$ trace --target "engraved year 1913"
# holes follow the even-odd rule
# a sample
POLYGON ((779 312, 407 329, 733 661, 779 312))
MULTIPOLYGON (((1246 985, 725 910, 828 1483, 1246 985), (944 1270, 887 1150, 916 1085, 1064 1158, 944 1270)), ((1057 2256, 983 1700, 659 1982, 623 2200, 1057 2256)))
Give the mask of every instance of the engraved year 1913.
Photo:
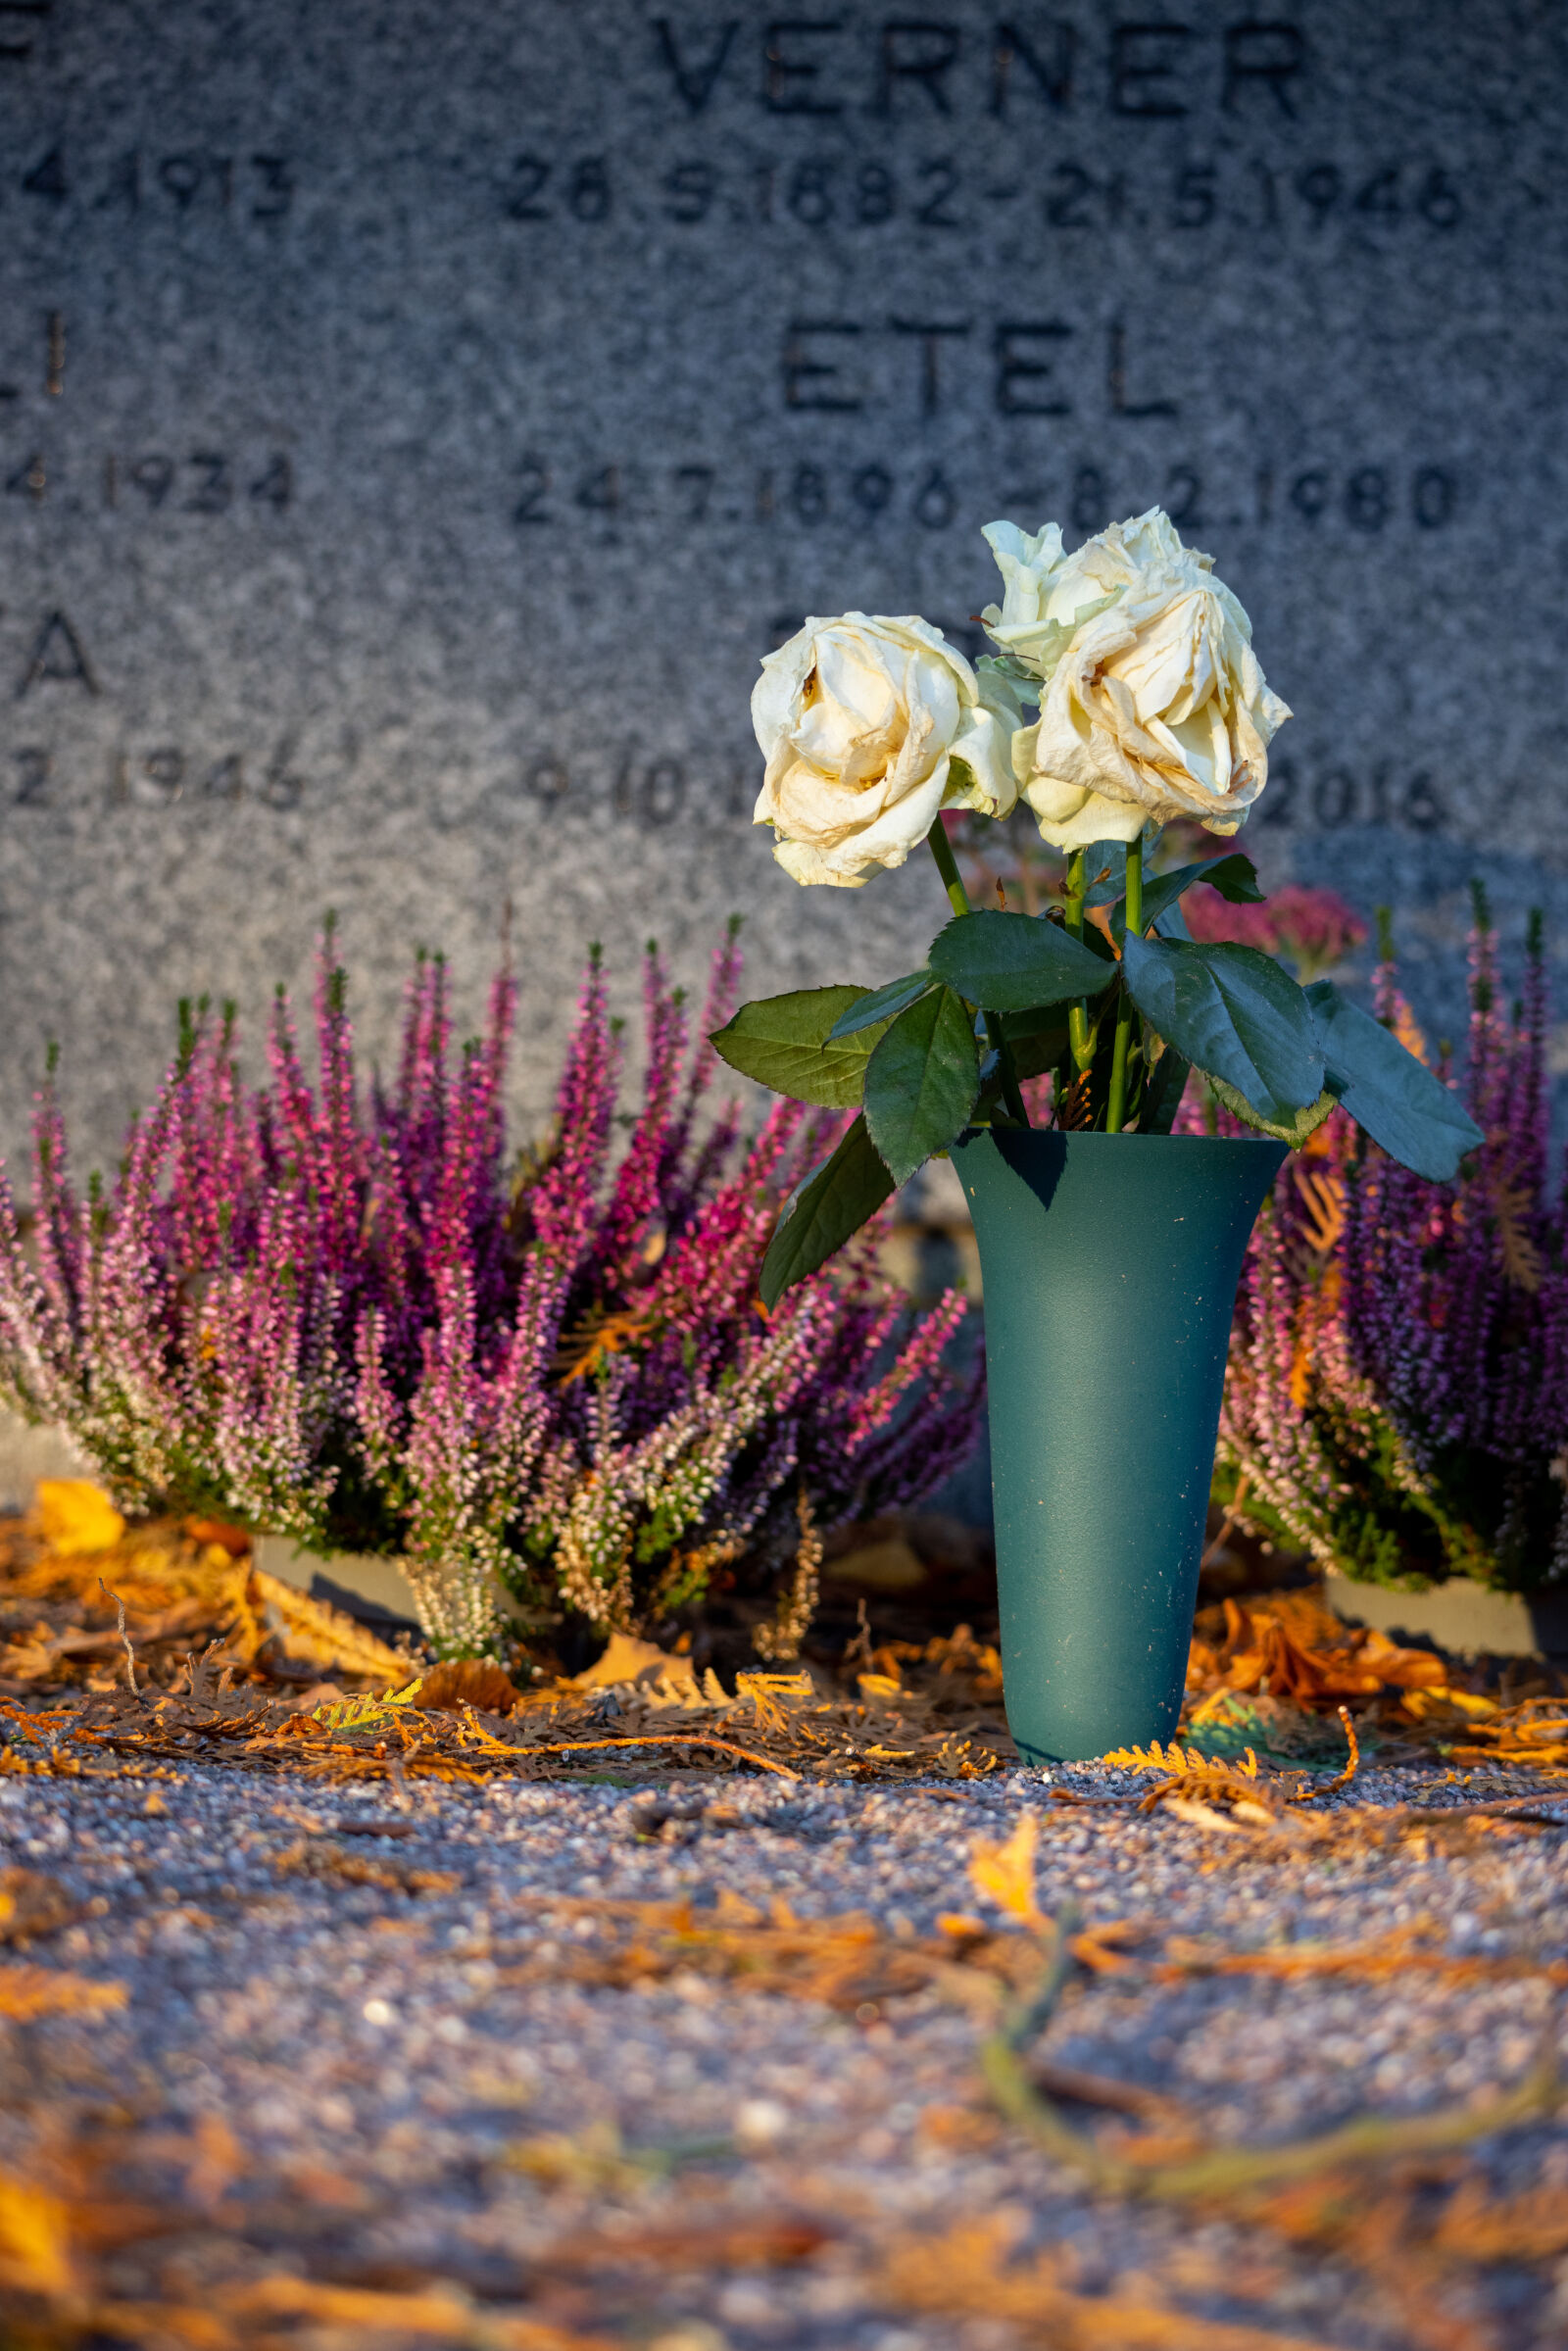
POLYGON ((83 154, 60 139, 16 172, 0 179, 0 195, 17 195, 62 211, 74 208, 85 213, 153 218, 210 215, 260 222, 280 220, 291 212, 296 183, 290 158, 277 152, 221 153, 195 148, 164 153, 133 147, 110 156, 83 154))

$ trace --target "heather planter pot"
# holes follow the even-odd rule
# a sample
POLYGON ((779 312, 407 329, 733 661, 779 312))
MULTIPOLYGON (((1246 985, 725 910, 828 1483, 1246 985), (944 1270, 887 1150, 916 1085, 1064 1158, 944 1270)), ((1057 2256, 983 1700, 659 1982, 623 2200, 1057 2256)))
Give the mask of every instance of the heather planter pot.
POLYGON ((417 1624, 418 1606, 401 1555, 318 1553, 285 1536, 262 1535, 256 1543, 256 1566, 318 1598, 339 1605, 349 1604, 354 1613, 383 1617, 397 1624, 417 1624))
POLYGON ((1021 1756, 1032 1764, 1078 1760, 1174 1735, 1182 1702, 1233 1305, 1249 1235, 1287 1148, 1266 1140, 970 1129, 953 1152, 973 1218, 982 1262, 1004 1680, 1008 1723, 1021 1756))

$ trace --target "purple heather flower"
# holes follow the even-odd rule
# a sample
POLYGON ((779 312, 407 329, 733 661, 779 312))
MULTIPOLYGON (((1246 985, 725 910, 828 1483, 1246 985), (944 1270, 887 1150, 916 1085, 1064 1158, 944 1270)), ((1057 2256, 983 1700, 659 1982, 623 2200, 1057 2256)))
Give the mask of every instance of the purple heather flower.
MULTIPOLYGON (((1392 1160, 1338 1111, 1283 1169, 1250 1246, 1233 1329, 1218 1456, 1248 1519, 1348 1573, 1394 1582, 1463 1574, 1521 1589, 1568 1572, 1562 1462, 1568 1457, 1568 1200, 1548 1183, 1544 1055, 1547 1000, 1539 926, 1533 922, 1521 998, 1510 1009, 1500 984, 1495 938, 1479 895, 1470 951, 1471 1015, 1463 1078, 1453 1083, 1485 1137, 1451 1186, 1434 1185, 1392 1160)), ((1374 976, 1375 1008, 1416 1050, 1423 1045, 1389 961, 1374 976)), ((1195 1088, 1179 1120, 1191 1132, 1206 1122, 1195 1088)), ((1241 1132, 1221 1109, 1216 1131, 1241 1132)))
POLYGON ((447 968, 421 956, 407 991, 401 1063, 389 1088, 359 1088, 344 980, 323 941, 313 997, 318 1077, 310 1077, 281 993, 268 1034, 268 1083, 248 1092, 238 1071, 232 1014, 188 1013, 178 1053, 109 1186, 75 1193, 52 1085, 40 1095, 34 1122, 34 1264, 0 1171, 0 1387, 25 1412, 62 1421, 130 1506, 217 1509, 325 1550, 382 1548, 403 1553, 428 1634, 455 1650, 495 1639, 498 1586, 533 1601, 562 1598, 605 1626, 652 1621, 699 1597, 710 1570, 742 1557, 787 1566, 807 1511, 816 1533, 930 1493, 970 1450, 981 1407, 980 1383, 949 1360, 965 1302, 953 1293, 921 1316, 880 1276, 870 1235, 766 1313, 757 1283, 780 1199, 836 1141, 843 1119, 778 1101, 750 1134, 734 1100, 708 1108, 718 1061, 707 1040, 736 1001, 741 960, 732 930, 714 956, 699 1041, 655 951, 645 964, 646 1073, 641 1110, 612 1163, 620 1057, 597 950, 589 959, 546 1144, 511 1157, 501 1106, 517 992, 509 966, 496 975, 483 1039, 454 1058, 447 968))

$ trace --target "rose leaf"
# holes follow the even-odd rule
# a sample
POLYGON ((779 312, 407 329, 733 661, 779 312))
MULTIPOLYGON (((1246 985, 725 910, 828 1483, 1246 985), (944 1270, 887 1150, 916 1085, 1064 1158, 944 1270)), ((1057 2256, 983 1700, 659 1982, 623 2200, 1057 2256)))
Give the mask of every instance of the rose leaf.
POLYGON ((1191 1062, 1168 1042, 1146 1077, 1144 1094, 1138 1116, 1138 1133, 1169 1135, 1191 1072, 1191 1062))
POLYGON ((760 1278, 760 1291, 770 1311, 786 1289, 810 1275, 858 1230, 893 1193, 894 1182, 868 1136, 864 1116, 857 1117, 828 1160, 796 1188, 783 1207, 767 1249, 760 1278))
POLYGON ((852 1037, 870 1027, 883 1027, 936 984, 931 970, 924 969, 863 995, 840 1016, 829 1033, 829 1044, 852 1037))
POLYGON ((1018 913, 984 910, 951 920, 933 944, 929 961, 934 972, 966 1000, 986 1009, 1004 1012, 1028 1010, 1100 993, 1112 974, 1099 955, 1055 923, 1018 913))
POLYGON ((1289 1121, 1272 1119, 1257 1111, 1240 1092, 1221 1078, 1210 1075, 1208 1081, 1225 1107, 1256 1131, 1299 1150, 1339 1104, 1335 1096, 1327 1087, 1313 1102, 1298 1109, 1289 1121))
MULTIPOLYGON (((1217 859, 1193 863, 1163 874, 1147 877, 1144 890, 1144 927, 1148 929, 1190 889, 1200 883, 1216 889, 1222 898, 1232 904, 1265 904, 1265 895, 1257 885, 1255 870, 1250 858, 1237 852, 1217 859)), ((1119 938, 1125 922, 1124 899, 1112 915, 1112 926, 1119 938)))
POLYGON ((1331 981, 1318 981, 1305 992, 1326 1063, 1326 1083, 1341 1104, 1389 1154, 1431 1182, 1452 1180, 1463 1154, 1484 1140, 1481 1131, 1465 1110, 1459 1098, 1377 1020, 1346 999, 1331 981))
POLYGON ((812 1105, 841 1108, 858 1105, 867 1058, 878 1035, 869 1029, 848 1040, 833 1041, 830 1034, 838 1017, 866 997, 867 990, 841 984, 748 1003, 710 1040, 720 1056, 733 1068, 777 1092, 812 1105))
POLYGON ((865 1118, 871 1138, 897 1184, 905 1183, 929 1156, 953 1144, 967 1122, 978 1091, 979 1068, 972 1015, 953 990, 943 986, 905 1009, 876 1045, 866 1068, 864 1093, 865 1118))
POLYGON ((1225 1079, 1263 1116, 1288 1123, 1296 1110, 1316 1100, 1324 1085, 1323 1063, 1307 1001, 1297 983, 1264 954, 1230 943, 1192 945, 1125 936, 1121 970, 1134 1002, 1152 1027, 1202 1072, 1225 1079))
POLYGON ((1003 1032, 1012 1058, 1014 1073, 1020 1080, 1038 1076, 1059 1064, 1069 1050, 1068 1020, 1058 1008, 1043 1008, 1003 1016, 1003 1032))

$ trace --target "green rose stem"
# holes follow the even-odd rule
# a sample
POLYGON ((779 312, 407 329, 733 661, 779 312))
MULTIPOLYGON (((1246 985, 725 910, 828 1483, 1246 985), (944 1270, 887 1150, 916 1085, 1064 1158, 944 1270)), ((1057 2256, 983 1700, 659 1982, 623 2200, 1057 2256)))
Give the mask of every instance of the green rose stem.
MULTIPOLYGON (((1133 1008, 1124 986, 1121 992, 1113 1044, 1113 1054, 1107 1104, 1106 1133, 1122 1132, 1126 1095, 1127 1068, 1134 1016, 1133 1008)), ((1127 849, 1125 890, 1125 935, 1141 935, 1143 926, 1143 843, 1141 834, 1127 849)))
MULTIPOLYGON (((1017 1124, 1027 1128, 1031 1123, 1020 1092, 1011 1053, 1004 1032, 1000 1015, 987 1011, 983 1013, 988 1041, 997 1054, 1004 1097, 1008 1112, 1017 1124)), ((956 914, 965 916, 973 912, 939 811, 927 838, 948 897, 956 914)))
MULTIPOLYGON (((1084 935, 1086 891, 1086 852, 1081 849, 1071 853, 1067 866, 1064 907, 1066 929, 1080 942, 1084 935)), ((1069 1044, 1075 1068, 1082 1074, 1092 1065, 1094 1050, 1089 1030, 1086 1001, 1080 1000, 1069 1005, 1068 1018, 1069 1044)))

